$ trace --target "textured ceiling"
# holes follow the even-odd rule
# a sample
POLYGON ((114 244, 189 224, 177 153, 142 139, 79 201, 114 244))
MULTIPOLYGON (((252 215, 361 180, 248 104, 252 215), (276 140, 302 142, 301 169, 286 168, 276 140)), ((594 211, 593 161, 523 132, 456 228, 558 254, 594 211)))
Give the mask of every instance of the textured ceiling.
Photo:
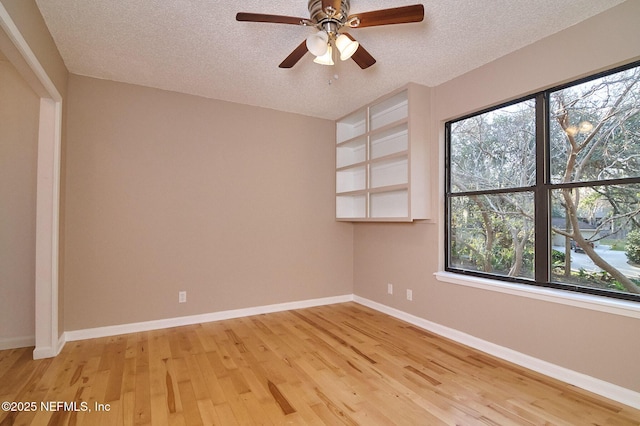
MULTIPOLYGON (((235 22, 235 15, 238 11, 304 17, 308 17, 307 0, 247 0, 240 2, 215 0, 36 0, 69 71, 76 74, 130 83, 330 119, 335 119, 410 81, 432 86, 437 85, 623 2, 618 0, 431 0, 424 2, 425 20, 421 23, 354 29, 349 31, 379 62, 363 71, 351 60, 329 67, 314 64, 309 53, 292 69, 279 69, 278 64, 314 30, 307 27, 280 24, 235 22)), ((418 3, 410 0, 351 0, 351 14, 418 3)))

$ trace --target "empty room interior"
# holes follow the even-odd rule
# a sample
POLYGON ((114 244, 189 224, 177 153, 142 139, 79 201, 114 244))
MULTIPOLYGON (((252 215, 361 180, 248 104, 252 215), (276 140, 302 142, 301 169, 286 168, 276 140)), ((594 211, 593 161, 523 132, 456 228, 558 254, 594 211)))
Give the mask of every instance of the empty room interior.
POLYGON ((636 0, 425 2, 368 0, 252 1, 158 0, 152 1, 0 0, 0 424, 348 424, 591 424, 640 425, 640 259, 640 163, 640 2, 636 0))

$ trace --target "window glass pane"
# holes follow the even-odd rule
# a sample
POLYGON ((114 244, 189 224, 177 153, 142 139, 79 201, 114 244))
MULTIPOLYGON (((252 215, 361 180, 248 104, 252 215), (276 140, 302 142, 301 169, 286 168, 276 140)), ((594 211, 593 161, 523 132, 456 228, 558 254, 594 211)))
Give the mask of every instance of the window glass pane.
POLYGON ((552 190, 552 281, 628 293, 640 293, 640 184, 628 184, 552 190))
POLYGON ((535 148, 535 101, 532 99, 452 123, 450 135, 450 167, 452 192, 460 192, 521 187, 528 187, 535 184, 535 167, 536 163, 535 148))
POLYGON ((634 177, 640 176, 640 68, 634 68, 554 92, 550 96, 551 175, 553 183, 590 181, 634 177))
POLYGON ((449 267, 475 271, 480 271, 497 275, 525 278, 534 278, 534 198, 531 192, 454 197, 450 200, 450 246, 449 267))

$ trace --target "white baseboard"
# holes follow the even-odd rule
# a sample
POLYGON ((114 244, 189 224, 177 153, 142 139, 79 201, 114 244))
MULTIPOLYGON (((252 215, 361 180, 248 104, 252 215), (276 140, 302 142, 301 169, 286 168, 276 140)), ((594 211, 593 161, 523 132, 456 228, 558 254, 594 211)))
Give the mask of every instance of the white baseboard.
POLYGON ((487 341, 459 331, 424 319, 376 302, 355 295, 353 301, 361 304, 457 342, 529 369, 629 406, 640 410, 640 393, 548 362, 487 341))
POLYGON ((69 331, 64 333, 64 339, 66 342, 140 332, 203 323, 256 315, 332 304, 353 301, 353 294, 345 295, 268 305, 189 316, 150 321, 94 328, 69 331))
POLYGON ((35 346, 33 353, 33 358, 34 360, 47 358, 51 358, 57 356, 65 345, 65 337, 64 332, 59 338, 55 347, 41 347, 35 346))
POLYGON ((54 348, 50 347, 36 347, 33 352, 33 359, 35 360, 55 357, 57 354, 54 348))
POLYGON ((23 336, 7 338, 0 338, 0 350, 4 350, 11 349, 29 347, 35 345, 35 336, 23 336))

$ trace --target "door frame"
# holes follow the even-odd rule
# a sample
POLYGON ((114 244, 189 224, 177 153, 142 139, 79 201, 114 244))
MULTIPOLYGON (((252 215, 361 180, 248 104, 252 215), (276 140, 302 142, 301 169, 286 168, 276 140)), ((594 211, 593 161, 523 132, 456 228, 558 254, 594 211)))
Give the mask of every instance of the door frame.
POLYGON ((59 282, 59 249, 61 166, 62 102, 62 96, 35 55, 1 2, 0 3, 0 49, 40 98, 37 161, 36 210, 35 271, 35 348, 33 352, 34 359, 57 356, 64 344, 64 338, 59 333, 59 282))

